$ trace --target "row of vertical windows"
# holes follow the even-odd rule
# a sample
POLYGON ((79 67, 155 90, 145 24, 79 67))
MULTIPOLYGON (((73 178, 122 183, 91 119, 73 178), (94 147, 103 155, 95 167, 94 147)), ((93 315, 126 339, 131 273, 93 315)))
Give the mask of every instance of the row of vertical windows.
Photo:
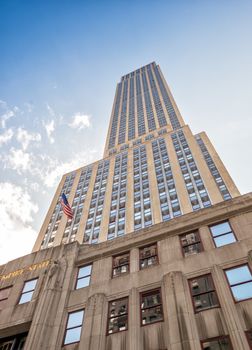
POLYGON ((52 246, 54 241, 59 224, 63 214, 60 201, 61 200, 61 196, 64 192, 67 198, 72 188, 73 183, 76 175, 76 173, 74 172, 66 177, 65 181, 59 196, 55 207, 49 223, 42 242, 41 245, 41 249, 48 248, 52 246))
POLYGON ((127 167, 128 157, 127 153, 123 153, 115 157, 115 164, 113 180, 112 194, 111 196, 110 213, 107 239, 112 239, 125 233, 125 213, 126 209, 125 209, 127 186, 127 167))
POLYGON ((72 207, 73 215, 74 213, 73 219, 68 219, 63 236, 62 240, 62 244, 63 243, 73 242, 75 240, 79 225, 84 205, 85 200, 89 185, 92 173, 92 167, 87 167, 89 168, 84 168, 81 172, 81 174, 77 188, 75 194, 73 201, 72 207))
POLYGON ((172 134, 172 139, 178 160, 184 180, 188 194, 193 210, 197 210, 203 207, 209 207, 211 204, 210 199, 204 185, 203 180, 202 180, 198 170, 190 149, 185 137, 183 131, 180 131, 176 134, 172 134))
POLYGON ((106 191, 107 182, 109 170, 109 160, 105 160, 100 162, 98 166, 95 182, 94 186, 91 200, 89 210, 84 236, 84 243, 87 242, 93 244, 98 242, 99 235, 104 203, 104 199, 106 191))
POLYGON ((146 74, 147 73, 143 72, 142 77, 143 84, 143 88, 145 103, 147 117, 148 127, 149 131, 152 131, 156 129, 156 123, 154 117, 154 115, 151 102, 149 90, 147 80, 146 74))
POLYGON ((161 138, 152 142, 152 148, 155 168, 157 184, 158 188, 160 203, 162 218, 163 221, 167 221, 173 218, 182 214, 175 185, 175 183, 169 159, 165 142, 164 138, 161 138))
POLYGON ((179 120, 174 109, 171 101, 165 86, 161 77, 157 66, 155 65, 154 64, 154 69, 155 75, 157 79, 158 83, 163 99, 164 103, 166 107, 167 112, 169 116, 171 124, 174 130, 175 130, 181 127, 179 120))
POLYGON ((202 139, 198 134, 196 137, 196 140, 200 148, 208 167, 219 189, 224 200, 232 199, 231 198, 231 196, 219 172, 214 162, 205 145, 202 139))
POLYGON ((130 84, 129 103, 129 107, 128 126, 128 140, 131 140, 135 138, 135 101, 134 99, 135 95, 134 82, 134 78, 131 78, 130 80, 130 84))
POLYGON ((149 66, 147 70, 149 79, 154 103, 159 123, 159 126, 162 127, 167 125, 167 122, 163 109, 157 88, 154 78, 151 68, 151 66, 149 66))
POLYGON ((124 81, 123 92, 122 105, 121 109, 120 122, 119 133, 118 140, 118 144, 121 144, 125 142, 126 129, 127 113, 127 106, 128 88, 128 80, 126 80, 124 81))
POLYGON ((117 93, 116 100, 113 117, 112 116, 112 121, 110 133, 109 145, 108 147, 109 149, 115 146, 116 137, 118 125, 119 115, 119 110, 121 97, 122 87, 122 83, 119 83, 117 93))
POLYGON ((144 116, 143 104, 142 97, 141 88, 140 77, 138 74, 136 77, 136 85, 137 103, 137 111, 138 131, 138 135, 140 136, 146 133, 145 121, 144 116))
POLYGON ((152 219, 151 206, 149 185, 147 160, 146 147, 142 146, 138 148, 135 148, 133 152, 134 170, 134 229, 137 230, 152 225, 152 219))

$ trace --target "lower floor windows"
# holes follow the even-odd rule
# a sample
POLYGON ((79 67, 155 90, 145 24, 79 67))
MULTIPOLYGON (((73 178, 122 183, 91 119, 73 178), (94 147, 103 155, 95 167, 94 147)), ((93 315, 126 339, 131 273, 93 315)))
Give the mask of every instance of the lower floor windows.
POLYGON ((141 301, 140 299, 141 307, 141 324, 144 325, 150 324, 155 322, 162 321, 163 319, 162 301, 161 296, 161 291, 162 290, 159 289, 155 290, 142 293, 141 294, 141 301))
POLYGON ((84 310, 77 310, 79 311, 72 312, 68 314, 68 317, 66 329, 64 340, 64 345, 75 343, 79 342, 80 341, 82 325, 83 321, 84 314, 84 310))
POLYGON ((223 336, 221 337, 213 338, 206 340, 202 341, 202 349, 205 350, 231 350, 233 349, 229 338, 228 336, 223 336))
POLYGON ((109 335, 115 333, 127 330, 128 328, 128 297, 120 299, 109 302, 108 315, 108 325, 107 332, 109 335))

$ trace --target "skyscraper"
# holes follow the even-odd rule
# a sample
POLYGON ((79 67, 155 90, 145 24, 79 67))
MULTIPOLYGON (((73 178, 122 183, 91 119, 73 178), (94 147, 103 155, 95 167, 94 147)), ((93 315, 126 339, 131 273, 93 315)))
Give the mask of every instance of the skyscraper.
POLYGON ((117 85, 103 159, 63 175, 31 254, 19 258, 0 266, 0 350, 224 350, 252 350, 252 193, 244 195, 240 194, 207 136, 204 132, 194 135, 181 116, 160 69, 154 62, 122 77, 117 85), (66 196, 74 214, 73 219, 68 219, 61 209, 60 199, 63 192, 66 196))
POLYGON ((81 243, 97 243, 112 239, 164 221, 168 221, 187 213, 208 207, 222 201, 238 196, 239 192, 207 136, 204 132, 194 135, 184 122, 159 67, 154 62, 122 77, 117 86, 106 142, 103 159, 63 176, 35 245, 33 251, 77 240, 81 243), (73 220, 69 220, 61 213, 60 196, 64 191, 75 213, 73 220))

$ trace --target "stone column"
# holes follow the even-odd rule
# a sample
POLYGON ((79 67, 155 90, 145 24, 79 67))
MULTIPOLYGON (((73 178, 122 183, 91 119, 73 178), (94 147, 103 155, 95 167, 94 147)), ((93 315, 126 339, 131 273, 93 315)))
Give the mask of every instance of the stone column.
POLYGON ((129 315, 128 319, 129 323, 128 327, 129 331, 128 330, 129 344, 129 350, 138 350, 141 348, 140 341, 140 329, 139 308, 139 293, 137 289, 136 288, 132 288, 130 292, 129 299, 129 315))
POLYGON ((178 271, 172 271, 164 276, 162 286, 162 294, 164 306, 165 319, 167 316, 167 331, 169 347, 167 348, 170 350, 200 350, 201 348, 192 306, 187 285, 187 281, 183 276, 182 272, 178 271))

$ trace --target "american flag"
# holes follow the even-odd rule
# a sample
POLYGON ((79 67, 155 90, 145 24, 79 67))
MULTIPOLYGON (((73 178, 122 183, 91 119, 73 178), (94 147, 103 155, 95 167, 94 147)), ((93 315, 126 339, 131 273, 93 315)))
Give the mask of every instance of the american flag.
POLYGON ((63 193, 61 197, 61 204, 64 214, 70 219, 74 218, 73 217, 73 212, 69 204, 65 194, 63 193))

